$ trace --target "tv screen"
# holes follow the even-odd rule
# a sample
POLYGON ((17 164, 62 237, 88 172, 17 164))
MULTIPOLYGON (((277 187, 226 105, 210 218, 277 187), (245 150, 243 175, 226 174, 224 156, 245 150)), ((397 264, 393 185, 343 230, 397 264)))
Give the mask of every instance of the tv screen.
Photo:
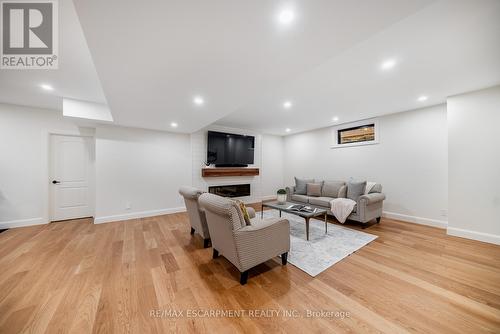
POLYGON ((208 131, 207 159, 207 163, 222 167, 223 166, 244 166, 254 163, 254 150, 255 138, 252 136, 234 134, 208 131))

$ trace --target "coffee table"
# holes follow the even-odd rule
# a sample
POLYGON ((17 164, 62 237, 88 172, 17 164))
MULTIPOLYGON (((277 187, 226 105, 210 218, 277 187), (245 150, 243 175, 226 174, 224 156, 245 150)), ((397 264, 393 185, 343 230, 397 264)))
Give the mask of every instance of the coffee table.
POLYGON ((296 204, 307 205, 307 204, 287 202, 283 204, 279 204, 276 200, 272 202, 262 202, 261 214, 261 218, 263 218, 264 207, 275 209, 279 211, 279 215, 281 218, 281 211, 285 212, 301 217, 305 219, 306 227, 306 240, 309 240, 309 219, 317 217, 324 216, 325 226, 325 235, 327 232, 327 210, 318 208, 315 208, 315 211, 311 212, 301 212, 288 209, 289 206, 296 204))

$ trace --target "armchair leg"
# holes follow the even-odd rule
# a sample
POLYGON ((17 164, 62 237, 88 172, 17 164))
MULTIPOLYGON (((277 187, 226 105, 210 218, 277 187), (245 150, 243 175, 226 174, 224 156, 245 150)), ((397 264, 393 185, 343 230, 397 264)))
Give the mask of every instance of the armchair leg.
POLYGON ((377 217, 379 218, 376 218, 377 223, 380 223, 381 219, 381 217, 377 217))
POLYGON ((213 259, 217 258, 219 256, 219 252, 214 248, 213 249, 213 259))
POLYGON ((240 283, 241 285, 245 285, 247 283, 248 277, 248 270, 246 271, 241 273, 240 279, 240 283))
POLYGON ((191 227, 190 235, 191 234, 192 236, 195 232, 195 229, 191 227))
POLYGON ((208 248, 210 243, 210 239, 204 239, 204 248, 208 248))
POLYGON ((287 258, 288 252, 286 252, 281 255, 282 265, 286 265, 287 263, 287 258))

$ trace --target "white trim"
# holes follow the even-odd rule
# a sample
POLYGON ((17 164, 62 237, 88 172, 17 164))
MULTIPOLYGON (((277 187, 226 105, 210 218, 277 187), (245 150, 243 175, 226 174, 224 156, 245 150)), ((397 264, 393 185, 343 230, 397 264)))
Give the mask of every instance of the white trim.
POLYGON ((346 123, 332 127, 331 133, 332 137, 331 148, 333 149, 358 146, 372 145, 379 144, 380 133, 379 123, 378 118, 371 118, 354 122, 346 123), (356 142, 352 143, 340 144, 338 142, 338 131, 348 128, 362 126, 369 124, 374 124, 374 140, 372 141, 356 142))
POLYGON ((446 229, 448 225, 448 221, 444 221, 426 218, 414 216, 407 215, 391 212, 384 211, 382 215, 387 218, 391 219, 400 220, 406 222, 435 227, 439 228, 446 229))
POLYGON ((185 207, 178 207, 176 208, 160 209, 156 210, 152 210, 115 215, 98 217, 94 218, 94 224, 98 224, 112 222, 149 217, 157 216, 187 211, 185 207))
POLYGON ((465 238, 484 242, 500 245, 500 235, 496 235, 487 233, 479 232, 464 229, 449 227, 447 229, 447 234, 453 236, 465 238))
POLYGON ((37 225, 48 224, 47 220, 41 217, 37 218, 27 219, 8 221, 0 222, 0 229, 7 229, 21 227, 32 226, 37 225))

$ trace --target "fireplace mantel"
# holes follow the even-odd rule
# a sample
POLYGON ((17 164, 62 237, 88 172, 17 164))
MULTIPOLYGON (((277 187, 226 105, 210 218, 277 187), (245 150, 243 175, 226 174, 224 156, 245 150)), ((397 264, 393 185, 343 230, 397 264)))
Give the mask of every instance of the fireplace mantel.
POLYGON ((207 167, 202 169, 202 177, 217 177, 238 176, 255 176, 259 175, 259 168, 249 167, 207 167))

